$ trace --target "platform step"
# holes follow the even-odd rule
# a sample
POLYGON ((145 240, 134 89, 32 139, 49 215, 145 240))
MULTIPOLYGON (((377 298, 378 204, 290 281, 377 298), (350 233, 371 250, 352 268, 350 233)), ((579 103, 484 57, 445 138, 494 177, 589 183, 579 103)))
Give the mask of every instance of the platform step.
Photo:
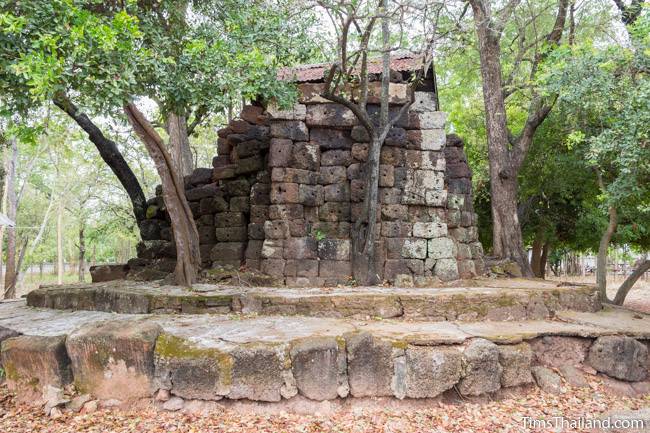
POLYGON ((486 394, 505 388, 532 383, 534 366, 581 365, 629 381, 641 381, 647 378, 648 358, 647 341, 650 337, 650 316, 609 308, 596 313, 570 311, 558 312, 555 320, 532 320, 513 322, 414 322, 394 320, 363 320, 290 316, 249 317, 242 315, 185 315, 171 314, 141 315, 80 311, 76 312, 33 308, 17 301, 0 303, 1 359, 10 385, 19 392, 38 395, 43 386, 63 386, 73 382, 78 390, 103 399, 127 400, 151 397, 160 391, 187 400, 241 400, 280 402, 297 396, 316 401, 355 397, 432 398, 454 389, 466 396, 486 394))
POLYGON ((94 284, 44 287, 28 293, 27 302, 29 306, 54 309, 99 311, 132 314, 162 313, 193 314, 215 313, 220 314, 240 313, 266 315, 296 315, 318 317, 382 318, 436 321, 452 320, 465 321, 490 320, 500 321, 511 320, 546 319, 563 310, 594 312, 601 308, 596 289, 591 286, 556 287, 552 284, 532 282, 515 287, 460 287, 408 289, 404 288, 360 287, 290 289, 284 288, 250 288, 210 285, 197 285, 191 290, 182 287, 120 281, 94 284))

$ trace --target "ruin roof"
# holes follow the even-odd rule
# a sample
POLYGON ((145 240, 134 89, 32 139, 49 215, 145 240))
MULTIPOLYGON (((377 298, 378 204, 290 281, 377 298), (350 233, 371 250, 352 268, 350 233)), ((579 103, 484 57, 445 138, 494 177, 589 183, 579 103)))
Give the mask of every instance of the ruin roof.
MULTIPOLYGON (((333 63, 320 63, 318 64, 305 64, 292 67, 281 68, 278 72, 278 79, 286 81, 291 81, 299 83, 308 82, 318 82, 323 81, 325 76, 333 63)), ((419 70, 422 66, 422 55, 406 54, 396 54, 391 56, 390 70, 402 72, 419 70)), ((382 69, 382 61, 381 57, 369 59, 368 66, 368 73, 373 74, 381 73, 382 69)))

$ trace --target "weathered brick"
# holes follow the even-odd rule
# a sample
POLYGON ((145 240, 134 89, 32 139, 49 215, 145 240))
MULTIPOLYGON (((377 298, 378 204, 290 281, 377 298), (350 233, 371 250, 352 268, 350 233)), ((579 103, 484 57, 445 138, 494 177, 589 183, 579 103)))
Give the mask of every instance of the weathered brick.
POLYGON ((237 197, 232 197, 230 200, 230 211, 237 212, 250 212, 250 201, 249 197, 245 196, 239 196, 237 197))
POLYGON ((249 224, 248 225, 248 238, 254 240, 261 240, 265 239, 264 223, 251 223, 249 224))
POLYGON ((379 188, 379 202, 383 204, 400 204, 403 193, 399 188, 379 188))
POLYGON ((329 184, 333 184, 343 182, 347 180, 347 171, 346 167, 342 166, 321 166, 320 169, 319 183, 324 185, 329 184))
POLYGON ((270 205, 268 215, 271 220, 285 220, 298 219, 303 218, 304 213, 303 210, 303 205, 299 204, 282 204, 278 205, 270 205))
POLYGON ((318 277, 318 272, 319 260, 311 260, 301 259, 299 260, 287 260, 285 266, 284 273, 286 276, 297 277, 318 277))
POLYGON ((216 241, 220 242, 225 242, 246 241, 248 238, 248 230, 246 225, 242 227, 219 227, 215 228, 216 241))
POLYGON ((323 187, 320 185, 313 185, 299 184, 299 198, 298 203, 301 203, 306 206, 318 206, 322 205, 323 201, 323 187))
POLYGON ((267 239, 285 239, 289 237, 289 231, 288 222, 284 220, 275 220, 271 221, 265 221, 264 226, 265 235, 267 239))
POLYGON ((294 168, 306 170, 317 171, 321 163, 321 158, 320 149, 317 144, 305 142, 298 142, 294 144, 291 167, 294 168))
POLYGON ((215 229, 213 226, 198 226, 197 229, 199 237, 199 244, 213 244, 216 242, 215 229))
POLYGON ((415 222, 413 225, 413 236, 423 238, 433 238, 447 236, 447 228, 446 224, 438 222, 415 222))
POLYGON ((300 190, 300 185, 296 183, 275 183, 271 185, 270 199, 271 203, 277 204, 290 203, 301 203, 300 190))
POLYGON ((319 276, 327 278, 330 277, 338 277, 343 278, 352 274, 352 263, 347 260, 343 261, 327 260, 320 260, 319 265, 319 276))
POLYGON ((318 242, 318 257, 322 260, 350 260, 351 243, 349 239, 323 239, 318 242))
POLYGON ((404 205, 387 205, 381 204, 381 210, 382 220, 390 221, 397 220, 407 220, 408 216, 408 207, 404 205))
POLYGON ((223 212, 215 214, 214 226, 218 228, 231 227, 241 227, 246 226, 247 223, 245 215, 243 212, 223 212))
POLYGON ((284 239, 266 239, 263 241, 262 248, 260 254, 262 258, 266 259, 273 258, 282 259, 284 252, 284 239))
POLYGON ((225 260, 240 260, 244 258, 244 255, 246 246, 246 242, 218 242, 213 248, 210 254, 210 258, 214 261, 225 260))
POLYGON ((350 221, 351 217, 351 206, 349 202, 326 202, 320 207, 319 212, 319 217, 321 221, 337 222, 344 221, 350 221))
POLYGON ((447 237, 436 237, 438 238, 429 239, 428 244, 428 257, 436 259, 450 258, 455 256, 455 247, 454 243, 452 239, 447 237))
POLYGON ((408 130, 407 133, 408 141, 410 146, 416 149, 438 151, 444 148, 446 140, 444 129, 428 129, 426 130, 408 130))
POLYGON ((447 117, 447 113, 438 111, 434 111, 420 112, 410 111, 408 118, 408 129, 444 129, 447 117))
POLYGON ((291 161, 293 146, 293 142, 288 139, 281 139, 275 138, 270 141, 269 157, 268 163, 269 167, 287 167, 290 165, 291 161))
POLYGON ((431 92, 423 91, 416 91, 414 101, 409 110, 412 112, 429 112, 436 111, 437 108, 436 97, 435 93, 431 92))
POLYGON ((379 170, 379 187, 393 187, 394 183, 394 167, 391 165, 380 165, 379 170))
POLYGON ((306 184, 317 184, 319 180, 319 173, 312 171, 294 168, 272 168, 271 178, 273 182, 295 183, 306 184))
POLYGON ((295 104, 289 108, 281 108, 274 102, 268 103, 267 110, 268 114, 274 119, 279 120, 304 120, 306 115, 306 109, 305 105, 301 104, 295 104))
POLYGON ((365 193, 366 181, 359 179, 355 179, 350 181, 350 200, 353 202, 362 202, 365 197, 365 193))
POLYGON ((353 143, 351 150, 351 155, 354 160, 361 162, 365 162, 368 157, 369 147, 369 143, 353 143))
POLYGON ((321 160, 321 165, 326 166, 347 166, 352 163, 352 159, 350 150, 334 149, 336 150, 329 150, 322 153, 321 160))
POLYGON ((395 167, 403 165, 405 156, 405 150, 401 148, 397 147, 382 147, 380 154, 380 163, 395 166, 395 167))
POLYGON ((284 259, 314 259, 318 257, 317 251, 318 247, 317 241, 311 237, 303 237, 301 238, 292 238, 285 240, 284 255, 284 259))
POLYGON ((349 183, 346 181, 340 183, 325 185, 323 188, 324 202, 350 202, 350 188, 349 183))
POLYGON ((311 141, 316 144, 317 144, 323 149, 350 149, 353 142, 349 130, 340 130, 328 128, 311 128, 310 133, 311 141))
POLYGON ((284 276, 284 270, 286 262, 284 259, 279 259, 273 258, 275 259, 266 259, 262 260, 261 271, 266 274, 272 276, 276 276, 280 277, 284 276))
POLYGON ((358 120, 351 110, 339 104, 314 104, 307 107, 305 121, 308 126, 343 127, 350 127, 357 124, 358 120))
POLYGON ((270 204, 270 191, 271 187, 270 183, 265 183, 257 182, 251 186, 250 197, 250 203, 253 205, 266 205, 270 204))
POLYGON ((288 221, 290 234, 291 237, 303 237, 308 235, 309 229, 308 225, 304 219, 296 219, 288 221))
POLYGON ((250 213, 250 222, 258 223, 262 223, 268 219, 269 219, 269 206, 265 205, 252 205, 250 213))
POLYGON ((263 245, 263 240, 249 240, 246 247, 245 254, 245 259, 253 259, 258 260, 262 258, 261 252, 263 245))
POLYGON ((309 131, 303 121, 294 121, 290 120, 288 121, 272 121, 270 127, 270 133, 273 138, 285 138, 297 141, 309 141, 309 131))
POLYGON ((410 237, 412 229, 412 224, 407 222, 399 221, 385 221, 381 223, 381 235, 385 237, 394 238, 399 238, 410 237))

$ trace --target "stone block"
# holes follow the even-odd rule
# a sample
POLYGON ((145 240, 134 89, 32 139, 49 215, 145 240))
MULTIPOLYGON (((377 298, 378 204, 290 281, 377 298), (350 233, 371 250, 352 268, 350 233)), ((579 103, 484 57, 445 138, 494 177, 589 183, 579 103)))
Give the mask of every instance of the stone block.
POLYGON ((501 387, 510 387, 532 383, 533 379, 531 373, 531 366, 533 354, 529 344, 525 343, 521 343, 516 345, 503 345, 498 347, 499 351, 499 363, 503 368, 503 372, 501 378, 501 387))
POLYGON ((561 379, 559 375, 552 370, 548 368, 541 366, 534 366, 531 370, 537 384, 542 390, 548 393, 555 394, 561 394, 561 379))
POLYGON ((379 202, 383 204, 400 204, 403 194, 401 189, 397 188, 379 188, 379 202))
POLYGON ((350 235, 351 224, 348 222, 321 222, 319 221, 312 226, 312 236, 315 236, 317 231, 319 232, 327 238, 332 239, 349 239, 350 235))
POLYGON ((263 242, 261 252, 261 258, 268 259, 282 259, 284 254, 284 239, 265 239, 263 242))
POLYGON ((346 396, 348 392, 345 349, 340 347, 336 339, 329 337, 313 337, 300 341, 292 346, 290 352, 293 377, 295 378, 297 388, 300 394, 310 399, 319 401, 330 400, 346 396))
POLYGON ((390 130, 384 142, 384 145, 387 146, 406 147, 408 143, 408 137, 407 132, 404 128, 398 127, 394 127, 390 129, 390 130))
POLYGON ((448 163, 446 167, 447 175, 450 179, 465 178, 472 178, 472 173, 468 165, 464 162, 460 162, 462 163, 449 164, 448 163))
POLYGON ((394 167, 391 165, 382 164, 379 168, 379 187, 394 187, 394 167))
MULTIPOLYGON (((440 259, 451 258, 455 256, 454 252, 455 248, 454 242, 451 238, 445 237, 437 237, 428 240, 428 257, 435 259, 440 259)), ((414 227, 415 230, 415 224, 419 224, 415 222, 414 227)))
POLYGON ((224 212, 229 210, 229 204, 224 198, 220 196, 210 197, 201 199, 199 203, 199 215, 207 215, 214 214, 218 212, 224 212))
POLYGON ((323 187, 320 185, 313 185, 299 184, 299 202, 305 206, 319 206, 323 204, 323 187))
MULTIPOLYGON (((402 105, 410 101, 410 97, 408 89, 410 87, 405 83, 395 83, 391 82, 389 85, 388 100, 389 104, 402 105)), ((367 104, 380 104, 382 92, 381 87, 381 82, 379 81, 368 82, 367 104)), ((360 90, 356 88, 352 91, 353 100, 358 101, 360 98, 360 90)))
POLYGON ((244 196, 249 195, 250 191, 250 182, 245 179, 235 179, 237 180, 224 181, 222 185, 222 189, 224 194, 229 197, 236 196, 244 196))
POLYGON ((295 104, 291 107, 287 108, 280 108, 276 102, 270 102, 267 107, 267 112, 273 119, 278 120, 305 120, 306 114, 306 106, 302 104, 295 104))
POLYGON ((352 265, 350 261, 324 260, 319 261, 319 276, 324 278, 333 277, 338 277, 344 279, 348 276, 352 275, 352 265))
POLYGON ((284 259, 314 259, 318 257, 317 251, 318 249, 318 245, 316 239, 309 237, 303 237, 299 238, 294 238, 286 239, 284 243, 284 259))
POLYGON ((384 265, 384 279, 393 282, 398 275, 424 275, 424 261, 420 259, 386 259, 384 265))
MULTIPOLYGON (((128 273, 129 269, 128 265, 122 264, 109 265, 99 265, 90 267, 90 272, 93 283, 125 279, 128 273)), ((2 340, 0 337, 0 341, 2 340)))
POLYGON ((399 221, 385 221, 381 223, 381 236, 385 237, 394 238, 401 238, 410 237, 412 232, 412 224, 407 222, 399 221))
POLYGON ((369 397, 392 396, 393 392, 391 384, 394 371, 393 360, 393 348, 390 342, 377 339, 368 333, 357 333, 345 335, 348 366, 348 378, 350 389, 350 394, 355 397, 369 397))
POLYGON ((347 171, 346 167, 342 166, 321 166, 320 168, 319 183, 325 185, 330 184, 334 184, 344 182, 347 180, 347 171))
POLYGON ((321 160, 320 162, 322 166, 349 166, 352 162, 351 150, 333 149, 335 150, 329 150, 322 153, 321 160))
POLYGON ((235 212, 243 212, 247 213, 250 212, 250 200, 248 196, 241 196, 237 197, 232 197, 230 200, 230 211, 235 212))
POLYGON ((216 234, 214 226, 198 226, 197 229, 199 237, 199 242, 201 245, 208 244, 215 244, 216 240, 216 234))
POLYGON ((381 204, 381 213, 382 221, 408 220, 408 206, 399 204, 391 205, 393 204, 381 204))
POLYGON ((246 134, 249 130, 251 126, 249 123, 244 120, 240 119, 234 119, 229 122, 229 127, 235 135, 236 134, 246 134))
POLYGON ((368 157, 369 147, 369 143, 353 143, 351 150, 351 155, 354 160, 360 162, 365 162, 368 157))
POLYGON ((325 91, 325 83, 303 83, 298 85, 299 95, 299 102, 304 104, 308 104, 333 103, 320 95, 325 91))
POLYGON ((435 151, 439 151, 443 149, 445 145, 446 139, 445 133, 443 129, 429 129, 427 130, 408 130, 407 135, 409 146, 414 149, 428 150, 435 151))
POLYGON ((578 366, 582 364, 586 358, 591 342, 587 339, 573 337, 555 336, 546 336, 541 338, 533 340, 531 344, 535 357, 536 362, 542 365, 552 367, 559 367, 563 365, 571 365, 578 366))
POLYGON ((301 219, 304 215, 304 209, 303 205, 299 204, 281 204, 277 205, 273 205, 269 206, 269 210, 268 215, 271 220, 280 220, 278 219, 286 220, 301 219))
POLYGON ((263 245, 264 240, 249 240, 246 247, 245 253, 245 257, 248 262, 248 259, 257 260, 261 259, 262 257, 261 253, 263 245))
POLYGON ((249 203, 252 205, 266 205, 270 204, 270 192, 271 186, 269 183, 265 183, 257 182, 251 186, 249 198, 249 203))
POLYGON ((271 185, 270 198, 271 203, 275 204, 294 203, 301 203, 300 190, 300 185, 297 183, 275 183, 271 185))
POLYGON ((286 262, 284 259, 271 258, 273 259, 266 259, 262 261, 261 270, 264 273, 271 276, 282 277, 284 276, 284 270, 286 262))
POLYGON ((648 350, 646 346, 634 339, 626 336, 604 336, 597 339, 590 348, 587 360, 590 366, 596 370, 618 379, 629 381, 643 381, 647 376, 648 350))
POLYGON ((365 176, 366 171, 365 170, 365 164, 353 163, 348 167, 347 172, 347 176, 349 180, 363 179, 365 176))
POLYGON ((281 139, 275 138, 270 140, 270 146, 268 158, 268 163, 269 167, 287 167, 290 165, 291 161, 293 146, 293 142, 288 139, 281 139))
POLYGON ((370 137, 365 127, 364 127, 360 125, 357 125, 352 128, 351 133, 351 138, 356 141, 366 143, 370 141, 370 137))
POLYGON ((436 96, 434 92, 420 91, 416 91, 414 101, 409 110, 411 112, 421 113, 426 112, 432 112, 437 110, 436 96))
POLYGON ((283 371, 284 363, 274 348, 263 346, 239 346, 230 352, 232 360, 232 372, 230 390, 227 396, 230 399, 245 399, 256 401, 276 402, 281 400, 281 390, 284 384, 283 371))
POLYGON ((49 386, 60 388, 72 382, 70 362, 65 346, 66 337, 62 335, 49 337, 39 336, 21 336, 5 339, 1 346, 1 361, 10 390, 17 391, 28 400, 30 397, 39 398, 44 388, 49 386))
POLYGON ((212 182, 212 174, 213 170, 209 168, 196 168, 189 176, 185 176, 184 181, 186 185, 190 186, 194 186, 202 184, 207 184, 212 182))
POLYGON ((314 171, 318 171, 321 163, 321 155, 319 146, 317 144, 306 142, 298 142, 294 143, 291 167, 293 168, 314 171))
POLYGON ((303 121, 293 121, 272 121, 270 127, 270 133, 273 138, 284 138, 296 141, 309 141, 309 131, 303 121))
POLYGON ((350 130, 340 130, 328 128, 311 128, 310 133, 311 141, 321 147, 321 149, 350 149, 352 145, 353 141, 350 135, 350 130))
POLYGON ((445 171, 446 165, 443 152, 428 151, 422 150, 405 150, 405 163, 408 168, 417 169, 441 171, 445 171))
POLYGON ((227 353, 215 348, 204 348, 197 346, 187 339, 163 333, 157 338, 154 358, 157 386, 170 392, 174 395, 186 399, 219 400, 230 392, 232 359, 227 353))
POLYGON ((354 179, 350 181, 350 200, 353 202, 363 202, 365 195, 366 181, 362 179, 354 179))
POLYGON ((243 260, 246 246, 246 242, 218 242, 211 251, 210 256, 211 260, 216 262, 225 261, 238 261, 243 260))
POLYGON ((463 353, 464 361, 464 366, 463 377, 459 384, 458 389, 462 395, 470 395, 474 396, 497 391, 501 386, 501 378, 503 369, 499 363, 499 351, 497 345, 485 339, 474 339, 468 345, 463 353))
MULTIPOLYGON (((415 222, 413 225, 413 237, 430 238, 434 238, 443 237, 447 236, 447 228, 446 224, 439 222, 415 222)), ((441 257, 433 257, 436 258, 443 258, 441 257)))
POLYGON ((244 120, 252 124, 259 124, 263 123, 267 120, 263 113, 264 109, 259 106, 249 105, 245 105, 240 113, 240 117, 244 120))
POLYGON ((264 223, 249 223, 247 228, 248 234, 248 239, 251 240, 261 240, 265 239, 264 223))
POLYGON ((434 271, 435 275, 443 281, 450 281, 457 280, 459 277, 458 268, 456 260, 452 258, 444 258, 440 259, 436 259, 435 264, 434 271))
POLYGON ((425 190, 425 203, 427 206, 440 207, 444 207, 448 200, 447 197, 447 190, 425 190))
POLYGON ((310 184, 319 184, 319 173, 312 171, 294 168, 279 168, 277 167, 272 169, 271 176, 271 180, 274 182, 287 183, 310 184))
POLYGON ((350 187, 348 182, 345 181, 340 183, 325 185, 323 189, 324 202, 350 202, 350 187))
POLYGON ((351 110, 339 104, 315 104, 307 106, 305 121, 309 127, 317 126, 328 127, 351 127, 358 124, 358 120, 351 110))
POLYGON ((289 231, 288 222, 284 220, 274 220, 270 221, 266 221, 264 224, 265 237, 268 239, 285 239, 289 237, 289 231))
POLYGON ((323 204, 319 209, 319 217, 321 221, 336 222, 350 221, 352 217, 351 212, 351 206, 349 202, 331 202, 331 201, 323 204))
POLYGON ((323 239, 318 241, 318 257, 323 260, 336 260, 341 261, 350 260, 351 243, 349 239, 323 239))
POLYGON ((262 223, 268 219, 269 219, 269 207, 271 206, 265 205, 255 205, 255 204, 251 206, 250 217, 250 222, 257 223, 262 223))
POLYGON ((264 168, 264 163, 263 158, 259 155, 250 157, 237 160, 237 167, 235 170, 236 175, 240 175, 252 173, 260 171, 264 168))
POLYGON ((426 111, 420 112, 410 110, 408 117, 408 129, 444 129, 447 118, 447 113, 439 111, 426 111))
POLYGON ((285 266, 285 275, 295 277, 318 277, 319 260, 309 260, 301 259, 299 260, 287 260, 285 266))
POLYGON ((215 237, 217 242, 245 242, 248 238, 248 226, 243 226, 241 227, 219 227, 215 228, 215 237))
POLYGON ((77 390, 105 399, 112 398, 125 400, 151 396, 154 371, 154 351, 156 340, 163 329, 156 323, 133 320, 128 322, 120 321, 112 321, 88 324, 71 333, 66 340, 66 348, 69 356, 77 390))
POLYGON ((189 201, 198 201, 204 198, 209 197, 213 197, 220 194, 220 190, 219 186, 215 183, 210 183, 212 184, 203 185, 188 189, 185 190, 186 199, 189 201))
POLYGON ((405 160, 405 152, 403 148, 397 147, 382 147, 380 154, 380 163, 397 167, 403 165, 405 160))
POLYGON ((411 238, 406 238, 402 247, 401 252, 401 257, 406 258, 418 259, 422 259, 426 258, 427 254, 427 242, 425 239, 411 238))
POLYGON ((462 369, 462 355, 459 350, 452 348, 417 346, 410 346, 405 350, 406 362, 406 396, 410 398, 432 398, 451 388, 460 380, 462 369))

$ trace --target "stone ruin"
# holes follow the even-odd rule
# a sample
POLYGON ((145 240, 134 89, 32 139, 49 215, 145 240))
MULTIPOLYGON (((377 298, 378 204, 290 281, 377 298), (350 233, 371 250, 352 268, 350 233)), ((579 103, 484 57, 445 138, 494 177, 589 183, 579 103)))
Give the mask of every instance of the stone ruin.
MULTIPOLYGON (((350 110, 323 98, 325 65, 307 65, 283 72, 282 78, 295 81, 299 92, 298 101, 290 110, 282 110, 273 104, 258 103, 245 106, 239 116, 218 132, 217 155, 213 160, 213 168, 199 168, 186 178, 186 196, 197 223, 204 269, 230 265, 260 271, 289 286, 323 286, 350 283, 352 276, 350 231, 362 210, 365 184, 364 167, 369 147, 367 134, 350 110)), ((459 137, 445 134, 446 113, 439 111, 433 73, 415 92, 415 103, 391 131, 381 151, 379 188, 380 208, 378 266, 384 280, 405 285, 427 286, 437 282, 473 277, 483 272, 482 248, 479 242, 472 202, 471 172, 459 137)), ((128 262, 129 278, 156 279, 173 270, 175 252, 170 225, 159 186, 154 197, 148 201, 147 219, 142 226, 138 257, 128 262)), ((407 81, 415 63, 412 58, 393 59, 390 89, 390 112, 393 117, 408 100, 407 81)), ((368 112, 376 118, 379 114, 380 82, 376 73, 369 87, 368 112)))

